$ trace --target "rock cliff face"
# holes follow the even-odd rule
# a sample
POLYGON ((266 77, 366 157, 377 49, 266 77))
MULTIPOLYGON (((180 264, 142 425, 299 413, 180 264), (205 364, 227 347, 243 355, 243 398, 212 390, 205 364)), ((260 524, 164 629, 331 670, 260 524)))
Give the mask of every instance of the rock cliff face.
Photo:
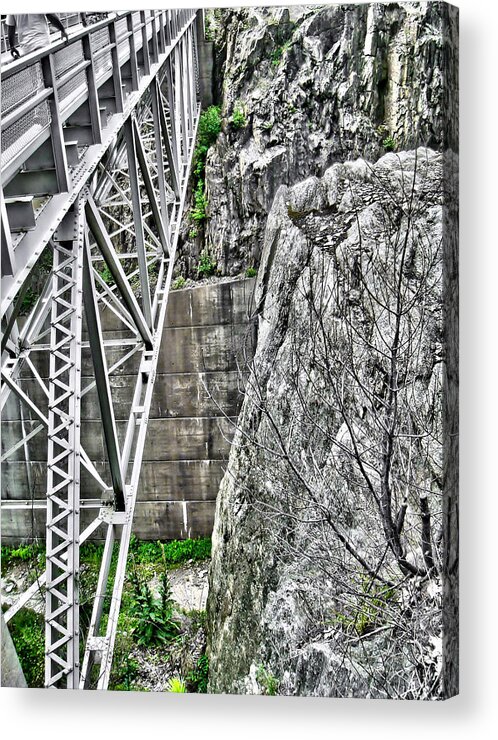
POLYGON ((277 679, 281 693, 341 696, 438 696, 441 630, 442 442, 442 377, 446 360, 442 317, 442 156, 428 149, 385 155, 373 166, 362 160, 332 166, 321 179, 311 178, 289 189, 280 188, 269 216, 258 285, 260 317, 257 351, 226 474, 220 488, 215 524, 209 600, 209 617, 212 691, 264 692, 264 671, 277 679), (420 661, 431 680, 426 686, 420 675, 420 661), (412 654, 412 640, 421 656, 412 654), (391 535, 392 524, 400 537, 391 535))
POLYGON ((456 15, 442 4, 406 4, 293 9, 243 10, 228 15, 217 51, 226 57, 223 90, 224 131, 208 155, 206 174, 210 215, 205 228, 206 244, 227 273, 259 263, 256 299, 258 322, 257 346, 227 470, 218 494, 208 605, 210 691, 302 695, 439 699, 457 692, 457 657, 443 657, 442 645, 456 646, 456 605, 448 586, 457 576, 455 448, 444 450, 444 434, 455 443, 457 284, 455 225, 455 187, 457 127, 452 106, 456 100, 456 15), (238 128, 227 122, 234 109, 244 111, 246 125, 238 128))
POLYGON ((456 148, 457 122, 451 90, 456 87, 457 69, 455 53, 457 30, 455 13, 444 3, 405 3, 279 8, 249 8, 223 12, 214 26, 223 131, 209 153, 206 166, 207 218, 205 229, 183 251, 192 255, 205 247, 216 261, 221 274, 239 274, 245 267, 259 264, 267 215, 280 184, 290 185, 309 176, 321 176, 332 163, 362 156, 374 162, 390 148, 401 150, 423 145, 436 149, 456 148), (233 123, 234 110, 244 115, 233 123))

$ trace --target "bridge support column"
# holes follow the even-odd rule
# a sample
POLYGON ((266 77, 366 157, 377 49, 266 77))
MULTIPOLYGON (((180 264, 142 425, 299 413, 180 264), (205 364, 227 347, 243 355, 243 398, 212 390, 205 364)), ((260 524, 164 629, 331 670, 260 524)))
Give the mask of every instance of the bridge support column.
POLYGON ((83 235, 84 221, 82 206, 77 202, 64 219, 54 236, 53 244, 54 254, 53 263, 49 384, 46 550, 46 640, 45 687, 78 688, 79 674, 79 599, 78 594, 80 515, 80 418, 83 257, 83 235))
POLYGON ((21 59, 11 65, 6 78, 22 75, 30 65, 40 76, 43 67, 45 88, 31 100, 18 106, 2 129, 9 130, 22 119, 24 136, 33 130, 28 114, 43 104, 53 112, 51 120, 19 154, 12 153, 2 171, 4 196, 44 196, 43 208, 29 210, 24 202, 2 202, 2 253, 7 263, 2 277, 2 312, 7 330, 1 375, 5 382, 0 399, 3 408, 11 392, 27 407, 34 423, 26 433, 21 410, 12 409, 13 440, 2 454, 2 462, 23 448, 26 467, 30 462, 30 440, 47 429, 46 503, 27 473, 25 486, 33 498, 33 510, 46 509, 46 686, 52 688, 107 687, 110 680, 114 645, 156 371, 199 116, 193 10, 124 12, 96 24, 68 42, 80 60, 66 71, 59 71, 67 53, 64 45, 41 53, 39 63, 21 59), (107 526, 106 545, 81 672, 79 656, 79 544, 100 526, 107 526), (15 323, 36 265, 46 247, 53 252, 53 270, 22 328, 15 323), (136 378, 131 406, 118 394, 113 400, 113 378, 125 368, 136 378), (101 419, 85 418, 84 450, 80 440, 81 398, 95 390, 101 419), (80 484, 82 508, 99 510, 99 517, 80 532, 80 484), (116 337, 101 331, 100 318, 107 315, 115 322, 116 337), (48 350, 48 381, 35 359, 48 350), (119 550, 116 572, 109 571, 113 542, 119 550), (79 83, 70 107, 66 87, 74 79, 79 83), (118 434, 119 422, 127 422, 122 446, 118 434), (82 339, 82 310, 86 313, 87 335, 82 339), (104 599, 107 584, 110 592, 110 604, 104 599), (101 500, 94 498, 96 489, 104 493, 101 500), (80 482, 81 464, 87 476, 80 482), (100 664, 98 677, 91 668, 100 664))

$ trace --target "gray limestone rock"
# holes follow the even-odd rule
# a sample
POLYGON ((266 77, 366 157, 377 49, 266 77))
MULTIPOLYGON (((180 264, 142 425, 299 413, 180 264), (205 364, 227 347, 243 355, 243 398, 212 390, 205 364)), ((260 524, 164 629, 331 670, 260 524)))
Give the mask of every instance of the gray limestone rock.
MULTIPOLYGON (((219 97, 223 119, 223 131, 208 155, 206 170, 208 218, 196 241, 180 246, 180 268, 196 276, 187 254, 206 248, 214 258, 221 274, 236 274, 249 265, 259 265, 267 216, 280 185, 290 185, 309 177, 321 177, 333 163, 362 157, 373 163, 390 147, 398 151, 426 145, 438 150, 457 149, 457 123, 456 98, 450 92, 456 88, 458 75, 456 53, 457 11, 444 3, 408 2, 285 8, 246 8, 222 12, 215 35, 219 97), (235 107, 240 106, 246 111, 246 126, 236 130, 229 121, 235 107)), ((187 241, 189 229, 187 223, 182 234, 187 241)))
POLYGON ((443 264, 443 229, 445 208, 442 183, 451 159, 426 148, 384 155, 374 163, 363 160, 333 164, 320 178, 311 177, 289 188, 279 187, 267 222, 256 292, 259 320, 257 346, 227 470, 220 487, 215 522, 208 603, 208 641, 211 692, 283 693, 288 695, 440 698, 456 691, 442 671, 442 585, 448 575, 444 568, 444 525, 440 500, 448 494, 443 462, 443 421, 448 335, 444 311, 447 292, 455 292, 454 275, 447 275, 448 253, 443 264), (386 514, 386 490, 392 512, 386 514), (429 540, 424 526, 430 519, 429 540))

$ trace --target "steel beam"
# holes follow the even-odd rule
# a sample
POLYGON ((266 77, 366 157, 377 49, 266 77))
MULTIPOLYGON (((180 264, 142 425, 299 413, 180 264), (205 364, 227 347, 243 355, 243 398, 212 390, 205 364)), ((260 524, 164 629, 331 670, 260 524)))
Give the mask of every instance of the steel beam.
POLYGON ((127 16, 127 27, 129 35, 129 49, 131 80, 131 86, 134 91, 138 89, 139 85, 139 79, 136 48, 133 24, 133 15, 131 14, 127 16))
POLYGON ((91 195, 86 202, 86 214, 88 225, 105 260, 122 297, 128 311, 132 317, 143 340, 148 347, 152 347, 152 336, 146 321, 139 307, 136 299, 127 280, 126 275, 115 253, 114 247, 106 230, 101 217, 91 195))
POLYGON ((104 344, 95 288, 92 274, 90 250, 86 234, 84 234, 83 280, 83 291, 85 314, 99 403, 108 458, 113 487, 116 508, 124 511, 124 493, 125 489, 123 475, 121 467, 121 457, 118 440, 110 387, 107 363, 105 357, 104 344))
MULTIPOLYGON (((85 62, 78 64, 96 95, 85 98, 94 124, 100 87, 117 77, 115 67, 129 62, 133 90, 123 97, 123 111, 115 113, 101 127, 101 141, 80 152, 69 192, 50 197, 36 216, 35 230, 12 239, 12 276, 6 276, 2 306, 11 330, 7 342, 11 355, 1 367, 7 375, 1 403, 12 390, 40 423, 17 444, 26 448, 30 437, 48 427, 49 436, 47 484, 46 676, 49 687, 107 687, 110 679, 115 637, 160 346, 199 112, 195 86, 195 38, 188 29, 195 20, 194 10, 141 13, 141 40, 131 34, 113 35, 114 18, 101 26, 110 29, 114 69, 96 74, 95 63, 83 51, 85 62), (101 524, 106 527, 106 545, 79 682, 78 579, 79 541, 80 479, 82 464, 92 475, 91 492, 84 492, 84 501, 94 500, 94 488, 113 494, 115 507, 101 510, 101 524), (111 471, 112 488, 102 479, 80 444, 81 396, 96 386, 111 471), (16 323, 11 320, 13 301, 47 243, 54 249, 53 274, 20 334, 15 334, 16 323), (112 374, 135 353, 141 354, 125 437, 120 449, 112 403, 112 374), (45 398, 48 391, 48 414, 20 387, 21 369, 25 360, 45 398), (108 307, 132 334, 109 340, 102 335, 100 313, 108 307), (85 242, 86 224, 116 284, 107 286, 91 265, 97 255, 92 242, 85 242), (89 346, 95 378, 81 390, 81 351, 89 346), (33 358, 50 349, 50 377, 46 385, 33 358), (152 294, 144 279, 152 262, 157 261, 157 283, 152 294), (123 354, 108 368, 104 351, 109 346, 121 346, 123 354), (132 289, 139 273, 143 295, 148 297, 142 311, 132 289), (115 577, 109 571, 113 540, 120 544, 115 577), (135 245, 122 249, 122 232, 135 235, 135 245), (81 340, 83 305, 89 333, 88 341, 81 340), (172 183, 176 199, 169 219, 168 204, 171 193, 167 180, 172 183), (109 230, 105 226, 116 219, 115 208, 120 209, 118 228, 109 230), (138 73, 137 52, 141 53, 141 78, 138 73), (101 663, 96 677, 90 667, 101 663), (109 585, 110 607, 104 596, 109 585), (164 160, 169 164, 169 173, 164 171, 164 160), (50 328, 45 328, 50 308, 50 328), (107 627, 103 635, 104 613, 107 627)), ((58 95, 58 82, 70 79, 68 73, 57 79, 52 59, 44 84, 53 83, 59 128, 85 101, 79 98, 61 110, 58 95)), ((52 130, 49 139, 52 147, 64 144, 59 140, 52 130)), ((127 27, 133 32, 133 15, 125 13, 127 27)), ((98 127, 92 126, 92 136, 98 140, 98 127)), ((89 31, 77 37, 89 41, 89 31)), ((15 443, 4 457, 18 448, 15 443)), ((36 59, 49 58, 42 52, 36 59)))
POLYGON ((166 232, 159 207, 157 201, 157 197, 153 185, 152 178, 150 173, 144 148, 140 135, 140 131, 136 119, 133 119, 133 129, 136 149, 138 161, 144 182, 145 188, 147 193, 155 224, 158 231, 159 237, 164 253, 168 256, 170 247, 169 238, 166 232))
MULTIPOLYGON (((46 571, 44 571, 33 583, 4 614, 5 622, 8 623, 22 607, 26 605, 34 595, 44 587, 46 583, 46 571)), ((81 533, 80 540, 80 544, 82 544, 99 528, 102 523, 102 518, 98 517, 81 533)))
POLYGON ((79 618, 78 595, 79 552, 80 436, 80 410, 82 303, 83 271, 83 210, 79 202, 62 223, 55 242, 52 289, 48 435, 46 555, 47 570, 46 589, 46 632, 45 686, 77 688, 79 681, 79 618))
POLYGON ((89 65, 86 69, 86 79, 88 90, 88 104, 93 140, 93 144, 100 144, 102 140, 102 133, 100 109, 98 93, 96 82, 95 68, 90 41, 90 36, 88 35, 83 37, 82 42, 83 53, 85 60, 89 61, 89 65))
POLYGON ((13 276, 16 271, 16 264, 9 224, 5 202, 2 191, 0 198, 1 220, 1 253, 2 275, 6 275, 13 276))
POLYGON ((146 16, 145 11, 140 11, 140 15, 142 28, 142 48, 143 62, 144 74, 149 75, 150 73, 150 56, 149 51, 147 29, 146 20, 146 16))
POLYGON ((128 172, 130 180, 131 196, 135 238, 135 244, 137 252, 142 300, 142 306, 145 319, 150 330, 152 327, 150 293, 148 270, 144 236, 143 222, 139 180, 138 180, 136 147, 133 124, 131 119, 128 119, 125 125, 124 130, 127 151, 128 165, 128 172))
POLYGON ((166 184, 162 142, 161 125, 159 110, 160 101, 159 94, 159 87, 156 78, 151 84, 151 104, 153 123, 155 154, 155 161, 157 176, 160 201, 160 210, 166 233, 169 233, 169 220, 166 199, 166 184))
MULTIPOLYGON (((178 199, 180 194, 179 179, 179 171, 177 155, 177 148, 175 136, 175 127, 172 121, 171 127, 172 131, 171 140, 169 135, 167 122, 163 104, 159 89, 158 103, 162 137, 164 143, 170 171, 174 193, 178 199)), ((172 78, 168 74, 169 64, 167 61, 166 68, 166 81, 172 78)), ((169 90, 169 83, 167 83, 169 90)))
POLYGON ((51 89, 50 98, 49 96, 51 137, 57 179, 57 183, 59 192, 69 191, 70 187, 70 178, 68 168, 63 134, 62 131, 62 117, 60 111, 60 105, 56 81, 56 76, 54 58, 52 53, 42 59, 42 68, 45 87, 51 89))

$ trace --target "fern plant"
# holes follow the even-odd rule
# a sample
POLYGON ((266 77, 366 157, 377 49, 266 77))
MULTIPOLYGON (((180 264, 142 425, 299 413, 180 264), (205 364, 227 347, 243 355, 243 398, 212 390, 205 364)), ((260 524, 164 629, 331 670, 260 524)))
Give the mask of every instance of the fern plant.
POLYGON ((177 677, 173 677, 168 680, 166 688, 168 692, 173 693, 187 693, 186 685, 184 681, 177 677))

